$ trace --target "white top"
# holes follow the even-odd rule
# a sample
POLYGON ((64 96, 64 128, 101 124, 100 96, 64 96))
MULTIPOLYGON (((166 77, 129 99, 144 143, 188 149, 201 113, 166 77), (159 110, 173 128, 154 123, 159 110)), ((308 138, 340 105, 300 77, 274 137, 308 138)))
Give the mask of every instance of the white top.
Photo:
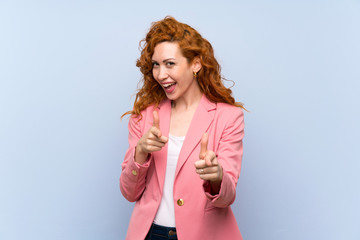
POLYGON ((167 164, 165 178, 163 193, 160 205, 154 220, 154 224, 170 227, 176 227, 175 222, 174 198, 173 197, 173 188, 177 163, 180 151, 184 142, 185 136, 174 136, 169 133, 168 149, 167 160, 167 164))

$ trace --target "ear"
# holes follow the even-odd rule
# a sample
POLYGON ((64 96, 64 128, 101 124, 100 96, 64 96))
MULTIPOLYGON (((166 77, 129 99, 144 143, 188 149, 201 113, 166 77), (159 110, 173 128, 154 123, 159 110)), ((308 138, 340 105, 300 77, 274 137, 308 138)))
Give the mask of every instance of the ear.
POLYGON ((202 67, 201 62, 199 57, 195 57, 192 62, 193 73, 194 72, 199 72, 199 71, 202 67))

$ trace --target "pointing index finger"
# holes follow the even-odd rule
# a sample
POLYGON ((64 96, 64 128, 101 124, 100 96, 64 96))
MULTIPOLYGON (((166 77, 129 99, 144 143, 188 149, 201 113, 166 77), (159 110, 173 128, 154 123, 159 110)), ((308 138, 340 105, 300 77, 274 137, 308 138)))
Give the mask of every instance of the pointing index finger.
POLYGON ((208 134, 206 133, 204 133, 201 140, 201 147, 199 157, 200 159, 204 159, 206 155, 208 142, 208 134))
POLYGON ((157 111, 153 111, 153 126, 158 127, 156 128, 160 129, 160 122, 159 118, 158 113, 157 111))

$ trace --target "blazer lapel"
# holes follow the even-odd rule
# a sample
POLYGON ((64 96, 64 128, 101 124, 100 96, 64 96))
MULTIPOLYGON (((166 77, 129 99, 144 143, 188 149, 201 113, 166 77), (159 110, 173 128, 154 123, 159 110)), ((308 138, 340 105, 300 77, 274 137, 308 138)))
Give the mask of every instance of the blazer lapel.
POLYGON ((181 169, 183 165, 200 142, 203 134, 209 129, 210 125, 213 121, 215 114, 216 104, 209 101, 203 93, 203 95, 196 111, 194 115, 188 130, 181 150, 179 156, 175 176, 176 176, 181 169))

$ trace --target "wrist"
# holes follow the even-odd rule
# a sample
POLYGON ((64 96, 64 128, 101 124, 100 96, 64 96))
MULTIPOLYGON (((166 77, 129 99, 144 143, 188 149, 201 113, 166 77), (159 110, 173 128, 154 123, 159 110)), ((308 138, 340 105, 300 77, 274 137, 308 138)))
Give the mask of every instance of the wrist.
POLYGON ((220 191, 223 175, 222 169, 220 166, 219 178, 213 181, 209 181, 211 189, 212 194, 218 194, 220 191))
POLYGON ((135 148, 137 154, 144 155, 148 154, 144 152, 139 144, 137 144, 135 148))
POLYGON ((143 152, 140 146, 138 144, 135 148, 135 152, 134 157, 135 162, 139 163, 140 164, 144 164, 146 161, 148 157, 148 153, 147 152, 143 152))

